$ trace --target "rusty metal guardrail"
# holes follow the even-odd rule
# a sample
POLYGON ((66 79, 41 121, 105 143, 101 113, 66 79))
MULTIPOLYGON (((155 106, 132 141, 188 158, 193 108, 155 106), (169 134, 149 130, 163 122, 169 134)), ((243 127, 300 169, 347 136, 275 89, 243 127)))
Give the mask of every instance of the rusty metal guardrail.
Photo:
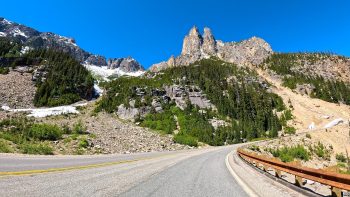
POLYGON ((311 180, 322 184, 331 186, 332 196, 336 196, 338 197, 342 196, 342 190, 350 191, 350 175, 334 173, 316 169, 305 167, 301 167, 279 161, 276 159, 267 159, 263 157, 252 154, 247 152, 242 149, 237 150, 238 155, 249 163, 254 164, 262 167, 265 172, 270 168, 274 169, 275 173, 275 176, 281 178, 281 172, 285 172, 290 174, 295 175, 295 185, 299 186, 299 187, 303 186, 302 178, 311 180))

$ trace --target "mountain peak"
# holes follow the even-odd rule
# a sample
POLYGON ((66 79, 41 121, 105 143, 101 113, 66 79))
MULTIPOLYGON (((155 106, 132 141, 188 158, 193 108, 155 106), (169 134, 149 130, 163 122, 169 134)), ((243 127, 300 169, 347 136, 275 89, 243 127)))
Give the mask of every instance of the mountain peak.
POLYGON ((197 27, 195 26, 193 27, 192 27, 189 33, 189 35, 185 36, 183 43, 182 53, 180 54, 185 55, 198 55, 198 52, 200 52, 200 48, 202 44, 203 40, 201 35, 199 32, 197 27))
POLYGON ((203 40, 202 51, 205 55, 210 56, 211 56, 215 55, 217 51, 217 46, 216 48, 217 43, 212 33, 210 28, 206 27, 205 26, 204 31, 203 40))
POLYGON ((213 56, 228 62, 234 63, 240 65, 258 65, 265 59, 273 52, 270 45, 262 39, 257 37, 253 37, 247 40, 243 40, 242 42, 224 42, 216 40, 211 31, 209 27, 205 27, 203 37, 198 30, 197 26, 193 26, 190 30, 188 35, 185 36, 183 43, 182 51, 179 57, 171 57, 168 61, 153 65, 150 69, 152 71, 158 71, 169 67, 178 66, 183 66, 191 64, 199 60, 212 57, 213 56))
POLYGON ((213 36, 212 33, 211 29, 207 27, 206 28, 205 26, 204 31, 203 37, 212 37, 213 36))
POLYGON ((198 37, 201 36, 201 35, 197 27, 195 26, 194 26, 190 29, 189 36, 194 36, 198 37))

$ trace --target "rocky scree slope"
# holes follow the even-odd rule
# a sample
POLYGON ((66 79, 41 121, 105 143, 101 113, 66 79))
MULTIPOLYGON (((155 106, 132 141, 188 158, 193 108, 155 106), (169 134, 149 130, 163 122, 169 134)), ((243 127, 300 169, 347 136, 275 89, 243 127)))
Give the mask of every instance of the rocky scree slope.
POLYGON ((218 40, 216 40, 209 28, 204 28, 204 32, 203 37, 200 33, 197 27, 193 27, 190 31, 188 35, 186 35, 183 42, 183 46, 181 54, 177 57, 171 56, 168 61, 160 62, 162 63, 155 64, 150 67, 150 71, 156 72, 170 67, 188 65, 204 58, 216 57, 227 62, 234 63, 238 65, 258 65, 273 52, 269 44, 262 39, 257 37, 253 37, 247 40, 239 42, 225 42, 218 40))

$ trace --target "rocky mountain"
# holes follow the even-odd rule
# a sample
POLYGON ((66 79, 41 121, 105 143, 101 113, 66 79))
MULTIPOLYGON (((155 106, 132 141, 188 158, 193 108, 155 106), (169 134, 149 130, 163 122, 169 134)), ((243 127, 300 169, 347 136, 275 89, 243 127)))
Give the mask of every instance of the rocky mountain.
POLYGON ((32 49, 46 48, 51 49, 62 51, 71 55, 77 60, 85 65, 93 65, 99 67, 107 66, 111 70, 118 68, 124 73, 135 72, 143 71, 145 69, 137 61, 129 57, 125 58, 112 58, 107 61, 105 57, 98 55, 92 54, 84 50, 77 45, 74 39, 62 36, 49 32, 40 32, 32 28, 7 20, 4 18, 0 18, 0 37, 5 37, 15 41, 20 42, 22 46, 21 53, 24 53, 29 50, 32 49))
POLYGON ((126 72, 131 72, 144 71, 144 69, 141 65, 141 64, 131 57, 126 57, 128 58, 113 58, 109 59, 107 63, 107 67, 110 69, 116 69, 118 68, 126 72))
POLYGON ((224 42, 216 39, 209 28, 204 28, 204 33, 202 36, 197 27, 193 27, 190 31, 188 35, 185 36, 184 40, 181 54, 177 57, 172 56, 166 61, 151 66, 150 71, 157 71, 165 69, 165 68, 183 65, 188 65, 202 59, 206 59, 213 56, 221 59, 222 60, 240 65, 257 65, 261 63, 273 52, 269 44, 262 39, 257 37, 253 37, 247 40, 239 42, 224 42))

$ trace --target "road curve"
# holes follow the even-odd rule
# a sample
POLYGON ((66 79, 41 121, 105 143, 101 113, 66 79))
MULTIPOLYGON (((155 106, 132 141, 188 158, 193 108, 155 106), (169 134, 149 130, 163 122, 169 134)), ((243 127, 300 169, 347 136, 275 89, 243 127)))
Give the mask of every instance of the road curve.
POLYGON ((228 154, 241 145, 214 147, 193 150, 170 152, 134 154, 124 155, 78 156, 28 156, 8 155, 4 154, 0 155, 0 186, 1 196, 117 196, 179 196, 183 197, 190 196, 249 196, 243 188, 253 188, 260 184, 258 192, 260 196, 270 196, 272 191, 277 196, 299 196, 281 190, 280 186, 268 184, 263 175, 255 174, 250 167, 243 163, 237 163, 237 159, 231 156, 232 169, 243 179, 254 179, 248 181, 251 185, 246 187, 242 187, 242 180, 238 183, 231 173, 226 165, 225 160, 228 154), (252 177, 244 177, 248 173, 252 177), (261 176, 259 180, 254 177, 261 176), (254 182, 255 179, 260 182, 254 182))
POLYGON ((225 157, 232 150, 232 146, 227 147, 209 148, 187 151, 122 155, 92 156, 59 156, 57 157, 0 155, 0 171, 10 173, 26 171, 23 175, 15 176, 0 176, 0 186, 1 196, 51 196, 169 196, 247 196, 245 192, 239 186, 229 172, 225 164, 225 157), (66 168, 74 166, 74 169, 67 170, 63 170, 59 172, 50 172, 50 170, 57 168, 66 168), (100 167, 81 168, 88 165, 104 164, 102 163, 111 164, 100 167), (129 161, 125 163, 114 163, 112 162, 129 161), (43 170, 39 174, 37 170, 43 170))

